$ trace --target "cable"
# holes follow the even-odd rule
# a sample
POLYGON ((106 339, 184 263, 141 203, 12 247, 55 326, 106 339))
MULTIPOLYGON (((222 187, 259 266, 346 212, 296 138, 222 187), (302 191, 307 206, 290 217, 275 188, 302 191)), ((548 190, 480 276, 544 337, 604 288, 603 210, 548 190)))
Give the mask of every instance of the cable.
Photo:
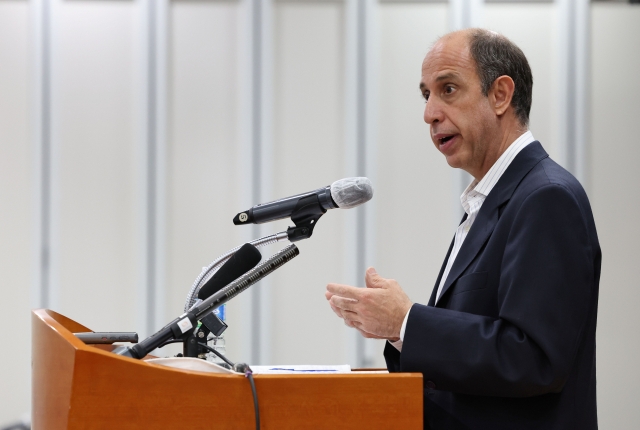
POLYGON ((260 430, 260 419, 258 403, 257 393, 253 376, 251 369, 247 365, 247 370, 245 371, 245 375, 249 380, 251 387, 253 396, 255 413, 256 423, 256 430, 260 430))
POLYGON ((198 342, 198 346, 199 345, 205 348, 216 355, 226 363, 230 366, 233 367, 234 365, 235 364, 230 361, 223 355, 208 345, 207 344, 198 342))
POLYGON ((256 420, 256 429, 260 430, 260 421, 258 401, 257 393, 253 376, 252 370, 248 364, 244 363, 236 363, 233 367, 233 371, 240 373, 244 373, 246 378, 248 378, 251 386, 254 403, 255 416, 256 420))
MULTIPOLYGON (((256 425, 256 430, 260 430, 260 418, 257 393, 251 368, 247 365, 243 363, 239 363, 235 365, 223 355, 205 343, 198 342, 198 345, 205 348, 216 355, 228 364, 235 371, 244 371, 245 377, 249 380, 253 396, 256 425)), ((168 344, 183 342, 183 339, 170 339, 157 347, 160 348, 168 344)))

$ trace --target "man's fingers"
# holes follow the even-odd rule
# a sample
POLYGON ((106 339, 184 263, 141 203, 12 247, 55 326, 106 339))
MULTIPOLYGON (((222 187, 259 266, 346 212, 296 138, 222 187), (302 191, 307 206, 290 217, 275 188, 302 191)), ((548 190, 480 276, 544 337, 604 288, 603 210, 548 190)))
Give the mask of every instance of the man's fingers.
POLYGON ((330 306, 331 308, 334 312, 335 313, 342 318, 345 318, 345 316, 353 316, 357 315, 356 313, 348 310, 338 308, 330 302, 330 306))
POLYGON ((343 311, 343 319, 345 323, 345 324, 349 327, 355 328, 362 322, 358 321, 357 314, 347 311, 343 311))
POLYGON ((335 294, 330 300, 331 305, 336 307, 344 311, 348 311, 355 312, 358 301, 353 299, 342 297, 335 294))
POLYGON ((327 292, 331 294, 347 298, 356 299, 356 301, 359 297, 361 288, 359 288, 347 285, 331 283, 327 285, 327 292))
POLYGON ((330 306, 332 310, 335 314, 341 318, 345 318, 344 317, 342 313, 342 310, 330 304, 330 306))

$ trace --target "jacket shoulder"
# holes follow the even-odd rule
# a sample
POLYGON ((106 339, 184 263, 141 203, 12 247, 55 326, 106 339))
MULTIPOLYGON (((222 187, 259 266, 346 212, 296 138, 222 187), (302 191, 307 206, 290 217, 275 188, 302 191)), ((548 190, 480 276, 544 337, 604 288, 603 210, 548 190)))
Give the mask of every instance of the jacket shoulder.
POLYGON ((523 179, 516 192, 523 192, 527 195, 542 187, 549 186, 553 187, 557 186, 564 189, 582 204, 588 204, 588 199, 585 190, 578 180, 568 171, 553 160, 548 157, 540 161, 523 179))
POLYGON ((516 206, 521 206, 527 200, 534 195, 539 197, 543 200, 547 200, 552 203, 558 199, 570 199, 574 201, 577 209, 580 213, 583 221, 586 225, 595 246, 599 248, 596 228, 592 210, 588 197, 583 187, 580 183, 572 174, 549 157, 547 157, 539 162, 523 179, 515 191, 513 197, 516 202, 516 206))

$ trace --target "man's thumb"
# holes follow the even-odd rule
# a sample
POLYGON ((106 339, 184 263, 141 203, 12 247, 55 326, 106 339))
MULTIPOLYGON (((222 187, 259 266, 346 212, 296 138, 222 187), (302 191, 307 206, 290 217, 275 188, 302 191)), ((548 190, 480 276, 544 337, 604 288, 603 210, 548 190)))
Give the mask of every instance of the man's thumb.
POLYGON ((381 288, 382 286, 382 282, 381 282, 383 279, 377 272, 374 267, 369 267, 366 271, 365 281, 368 288, 381 288))

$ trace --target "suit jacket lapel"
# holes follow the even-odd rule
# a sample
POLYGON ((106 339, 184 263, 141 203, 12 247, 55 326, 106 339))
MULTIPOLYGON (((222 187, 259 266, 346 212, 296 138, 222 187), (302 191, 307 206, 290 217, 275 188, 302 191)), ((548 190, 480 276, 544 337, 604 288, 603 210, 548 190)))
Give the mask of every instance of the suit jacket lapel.
MULTIPOLYGON (((455 240, 455 234, 453 240, 452 240, 444 261, 442 265, 434 287, 429 301, 427 306, 435 306, 437 291, 439 286, 445 269, 453 248, 455 240)), ((460 225, 467 219, 468 215, 465 213, 462 219, 459 224, 460 225)))
MULTIPOLYGON (((461 247, 444 284, 440 297, 441 299, 454 282, 458 279, 473 260, 490 236, 499 218, 498 213, 499 207, 506 203, 510 198, 520 182, 532 168, 548 155, 536 140, 523 149, 513 160, 489 194, 483 204, 470 230, 461 247)), ((432 293, 432 298, 435 303, 435 293, 432 293)), ((445 261, 445 266, 449 257, 445 261)))

